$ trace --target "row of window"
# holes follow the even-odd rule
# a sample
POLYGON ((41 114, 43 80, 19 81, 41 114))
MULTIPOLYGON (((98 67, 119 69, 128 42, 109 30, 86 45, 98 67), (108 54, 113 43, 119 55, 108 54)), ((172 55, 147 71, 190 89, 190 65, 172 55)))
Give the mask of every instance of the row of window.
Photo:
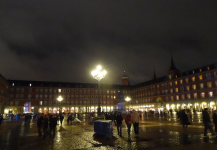
MULTIPOLYGON (((186 87, 186 91, 190 91, 191 89, 193 90, 197 90, 198 88, 196 84, 193 84, 191 87, 188 85, 184 87, 184 86, 179 87, 181 88, 176 87, 178 88, 172 88, 170 89, 170 93, 179 92, 184 92, 186 87)), ((147 92, 149 93, 137 94, 132 97, 136 98, 145 97, 154 96, 155 94, 155 92, 147 92)), ((157 91, 157 95, 166 94, 168 94, 168 90, 166 89, 167 90, 157 91)), ((206 87, 208 88, 212 88, 212 82, 207 82, 206 87)), ((204 89, 205 87, 204 88, 204 83, 200 83, 199 85, 199 89, 204 89)), ((215 81, 215 86, 217 86, 217 81, 215 81)))
MULTIPOLYGON (((173 82, 172 81, 170 82, 161 84, 161 88, 167 88, 169 84, 170 87, 171 86, 181 84, 183 84, 185 80, 185 83, 189 83, 189 79, 191 79, 192 82, 196 81, 196 77, 194 76, 190 78, 189 77, 184 79, 177 80, 173 82)), ((142 88, 137 89, 132 91, 133 95, 135 93, 151 90, 155 90, 155 86, 158 90, 160 87, 159 83, 158 85, 153 85, 148 87, 142 88)), ((211 73, 207 73, 206 75, 206 79, 211 79, 211 73)), ((203 75, 198 75, 198 79, 201 80, 203 80, 203 75)), ((217 70, 215 73, 214 71, 214 76, 217 77, 217 70)))
MULTIPOLYGON (((63 96, 63 99, 97 99, 98 97, 98 95, 90 95, 92 96, 88 95, 66 95, 68 96, 63 96)), ((53 95, 48 95, 36 94, 34 98, 37 99, 55 99, 58 97, 53 95)), ((103 99, 116 99, 116 96, 114 95, 100 95, 100 97, 98 98, 103 99)), ((15 97, 17 99, 21 98, 22 99, 24 98, 24 94, 16 94, 15 97)), ((28 99, 29 99, 33 98, 31 94, 28 94, 28 99)), ((13 99, 14 97, 14 95, 12 94, 10 94, 10 98, 13 99)))
MULTIPOLYGON (((76 104, 74 105, 78 104, 76 105, 80 104, 78 105, 93 104, 98 104, 98 101, 62 101, 61 104, 67 105, 71 105, 76 104)), ((39 101, 39 105, 41 106, 46 105, 57 105, 55 104, 59 105, 60 103, 55 102, 57 101, 39 101)), ((113 104, 113 101, 100 101, 100 104, 113 104)), ((15 101, 15 105, 19 106, 17 105, 19 105, 19 101, 15 101)), ((10 101, 10 105, 14 105, 14 102, 12 101, 10 101)))
MULTIPOLYGON (((109 94, 116 94, 116 91, 114 90, 90 90, 82 89, 84 90, 80 89, 81 90, 75 89, 36 89, 36 92, 39 93, 49 93, 47 92, 52 93, 79 93, 83 94, 90 93, 94 94, 94 93, 98 94, 98 91, 101 95, 101 93, 106 94, 106 93, 109 94)), ((16 88, 16 92, 24 92, 24 88, 16 88)), ((28 92, 32 92, 32 88, 30 88, 29 87, 28 92)), ((14 92, 14 88, 11 88, 11 92, 14 92)), ((124 93, 129 93, 126 91, 124 91, 124 93)))
MULTIPOLYGON (((198 98, 198 93, 193 93, 193 97, 192 98, 192 94, 188 93, 190 94, 187 94, 187 99, 191 99, 194 98, 194 99, 198 98)), ((181 99, 180 98, 184 100, 185 99, 186 99, 184 94, 182 94, 181 97, 178 95, 175 96, 175 99, 177 100, 181 99)), ((207 97, 205 94, 205 92, 200 92, 200 98, 204 98, 207 97)), ((208 97, 213 97, 213 91, 209 91, 208 94, 208 97)), ((174 96, 170 96, 171 101, 175 100, 174 99, 174 96)), ((168 100, 168 96, 167 99, 165 100, 168 100)))

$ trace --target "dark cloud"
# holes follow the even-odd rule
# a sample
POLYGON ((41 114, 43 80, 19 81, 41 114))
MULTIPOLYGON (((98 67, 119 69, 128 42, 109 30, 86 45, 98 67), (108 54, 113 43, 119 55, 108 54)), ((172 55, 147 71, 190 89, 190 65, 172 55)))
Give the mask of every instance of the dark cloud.
POLYGON ((90 75, 91 70, 95 68, 96 65, 101 64, 109 73, 102 82, 114 84, 120 84, 124 69, 129 76, 132 84, 146 81, 153 78, 153 67, 156 71, 157 77, 164 76, 170 65, 170 57, 172 52, 177 68, 183 71, 217 62, 216 61, 217 20, 216 1, 204 1, 200 0, 194 1, 149 1, 137 0, 133 1, 123 0, 118 1, 96 0, 91 1, 87 0, 73 1, 69 0, 59 1, 47 1, 43 0, 31 1, 0 1, 0 71, 6 78, 17 79, 65 81, 74 82, 96 82, 90 75))

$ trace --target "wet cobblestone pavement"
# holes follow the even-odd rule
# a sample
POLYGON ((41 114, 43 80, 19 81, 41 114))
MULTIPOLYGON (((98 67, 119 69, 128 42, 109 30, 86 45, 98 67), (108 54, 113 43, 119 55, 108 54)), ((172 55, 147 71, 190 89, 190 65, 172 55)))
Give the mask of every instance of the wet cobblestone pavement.
POLYGON ((136 137, 132 131, 129 139, 127 133, 126 125, 123 124, 122 133, 122 137, 118 136, 117 133, 116 127, 114 127, 114 136, 111 138, 104 138, 104 136, 100 135, 93 137, 93 125, 89 123, 87 119, 81 119, 83 120, 81 124, 77 124, 67 125, 65 120, 62 126, 58 125, 56 133, 54 140, 44 139, 38 138, 37 128, 36 121, 32 121, 26 124, 22 119, 19 121, 4 121, 0 129, 0 149, 3 150, 60 150, 82 149, 87 150, 91 149, 98 150, 102 150, 106 149, 111 150, 115 149, 132 150, 148 149, 163 150, 170 150, 174 149, 178 150, 195 149, 203 149, 212 150, 216 149, 217 143, 217 138, 208 134, 210 138, 203 138, 203 125, 201 121, 201 114, 194 116, 192 125, 190 125, 186 131, 183 131, 182 127, 179 122, 180 121, 176 119, 175 115, 166 117, 148 117, 141 120, 139 127, 140 128, 138 137, 136 137))

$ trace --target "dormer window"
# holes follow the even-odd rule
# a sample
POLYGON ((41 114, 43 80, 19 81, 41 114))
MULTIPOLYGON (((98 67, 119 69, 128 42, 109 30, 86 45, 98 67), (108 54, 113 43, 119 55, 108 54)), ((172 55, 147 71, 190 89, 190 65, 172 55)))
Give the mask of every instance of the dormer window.
POLYGON ((200 69, 200 72, 202 72, 202 69, 200 69))
POLYGON ((211 68, 208 66, 207 69, 208 70, 211 68))
POLYGON ((194 74, 195 73, 193 69, 192 73, 194 74))
POLYGON ((169 77, 170 80, 172 77, 170 73, 168 77, 169 77))

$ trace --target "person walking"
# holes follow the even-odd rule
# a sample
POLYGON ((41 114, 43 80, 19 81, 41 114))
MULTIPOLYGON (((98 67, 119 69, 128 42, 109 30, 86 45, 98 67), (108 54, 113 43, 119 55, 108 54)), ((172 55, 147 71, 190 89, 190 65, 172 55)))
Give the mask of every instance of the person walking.
POLYGON ((213 135, 214 134, 213 131, 211 122, 208 110, 208 108, 205 108, 203 112, 203 116, 204 130, 204 136, 207 137, 207 132, 208 128, 210 131, 210 133, 211 131, 213 135))
POLYGON ((133 109, 133 114, 132 112, 131 118, 134 128, 134 132, 137 137, 139 133, 139 120, 140 118, 138 113, 133 109))
POLYGON ((62 122, 64 118, 64 117, 61 113, 60 116, 60 122, 62 126, 62 122))
POLYGON ((39 113, 37 123, 39 138, 40 137, 42 136, 41 130, 43 122, 43 118, 39 113))
POLYGON ((50 127, 49 134, 49 139, 50 139, 54 139, 56 130, 57 120, 56 116, 54 115, 53 114, 51 120, 50 118, 49 129, 50 127), (53 130, 53 134, 52 138, 51 137, 51 133, 53 130))
POLYGON ((43 119, 43 123, 42 127, 43 131, 43 138, 46 138, 47 134, 48 124, 48 118, 46 114, 45 114, 43 119))
POLYGON ((120 112, 118 112, 118 113, 115 120, 116 120, 117 124, 117 129, 119 137, 120 136, 122 136, 122 124, 123 118, 120 112))
POLYGON ((131 118, 131 114, 132 113, 128 112, 125 118, 125 122, 127 126, 128 136, 130 136, 131 125, 132 123, 131 118))
POLYGON ((215 125, 215 134, 217 134, 217 112, 216 109, 213 113, 212 118, 213 118, 213 122, 215 125))
POLYGON ((3 116, 4 115, 0 114, 0 127, 3 121, 3 116))
POLYGON ((186 110, 183 110, 179 113, 182 113, 180 115, 180 119, 183 126, 184 131, 187 127, 188 125, 188 117, 185 111, 186 110))
POLYGON ((19 114, 17 114, 15 116, 17 122, 19 119, 19 114))

